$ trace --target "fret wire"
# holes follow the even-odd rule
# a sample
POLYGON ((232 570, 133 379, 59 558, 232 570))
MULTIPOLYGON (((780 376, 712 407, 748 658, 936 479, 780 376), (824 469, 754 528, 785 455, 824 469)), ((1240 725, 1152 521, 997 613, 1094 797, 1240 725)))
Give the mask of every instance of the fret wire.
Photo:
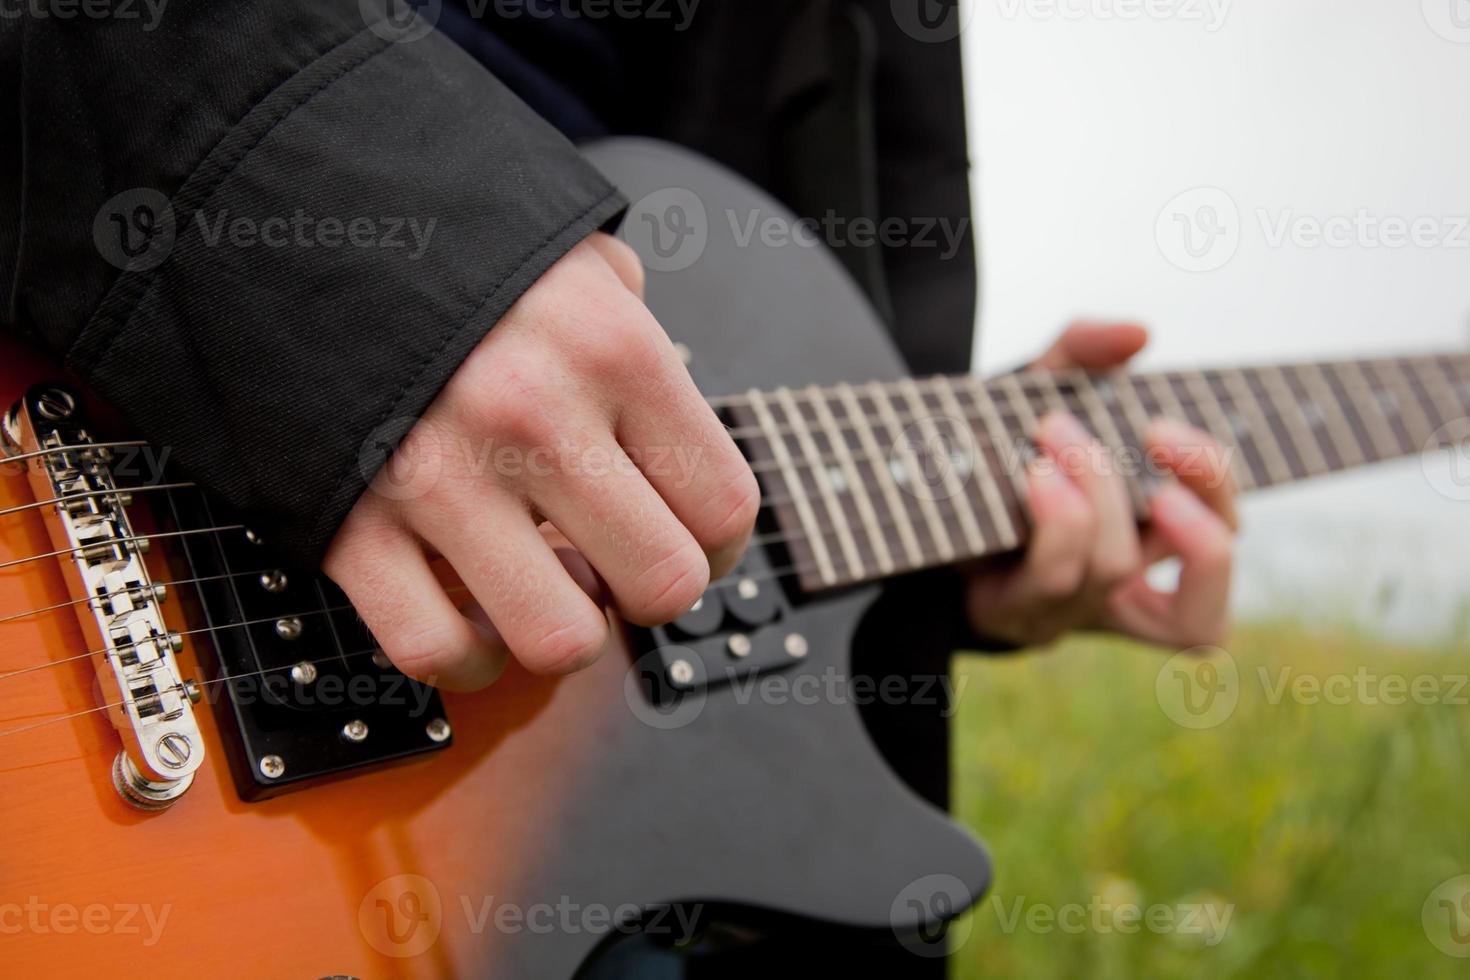
MULTIPOLYGON (((968 495, 958 479, 950 460, 935 460, 948 505, 953 512, 972 554, 983 554, 986 548, 977 517, 968 495)), ((933 440, 929 444, 940 450, 945 446, 920 391, 912 379, 907 379, 898 386, 914 412, 921 417, 917 424, 924 439, 933 440)), ((918 483, 914 483, 917 492, 918 483)))
POLYGON ((839 464, 845 476, 853 502, 864 526, 880 571, 890 575, 896 567, 875 509, 867 492, 866 481, 861 478, 856 462, 853 458, 846 435, 841 432, 825 396, 817 385, 812 385, 805 391, 816 413, 819 425, 824 429, 839 458, 839 464))
POLYGON ((1192 394, 1206 428, 1221 444, 1238 446, 1245 457, 1245 465, 1249 471, 1251 486, 1267 485, 1271 478, 1263 456, 1254 440, 1249 440, 1249 432, 1238 432, 1205 375, 1200 372, 1181 372, 1176 375, 1192 394), (1260 462, 1262 469, 1259 475, 1256 471, 1250 457, 1260 462), (1221 435, 1219 426, 1223 426, 1225 434, 1221 435), (1209 408, 1213 406, 1213 418, 1209 408))
POLYGON ((884 464, 880 446, 852 387, 846 384, 837 385, 837 394, 853 424, 890 511, 894 515, 897 534, 912 568, 924 566, 924 555, 906 505, 888 467, 884 464))
POLYGON ((1386 364, 1373 366, 1373 372, 1380 382, 1384 382, 1385 371, 1390 371, 1402 379, 1404 387, 1408 390, 1407 406, 1401 406, 1400 415, 1406 434, 1412 443, 1422 448, 1427 440, 1433 435, 1437 427, 1431 420, 1422 403, 1412 381, 1404 371, 1400 362, 1391 361, 1386 364), (1405 414, 1406 407, 1409 414, 1405 414))
MULTIPOLYGON (((793 466, 784 439, 769 439, 770 443, 790 492, 801 524, 809 532, 817 528, 817 524, 806 496, 805 490, 793 466)), ((837 576, 823 539, 819 536, 809 537, 809 543, 821 578, 828 585, 835 583, 837 576)), ((754 413, 760 425, 774 427, 775 421, 760 391, 752 390, 749 394, 749 406, 754 413)))
MULTIPOLYGON (((917 479, 923 473, 902 434, 901 427, 882 384, 875 382, 866 387, 873 400, 880 418, 888 432, 894 448, 904 458, 900 463, 908 472, 910 479, 917 479)), ((947 530, 934 505, 925 495, 911 494, 917 501, 918 506, 941 558, 947 561, 954 559, 955 551, 947 530)))
POLYGON ((1260 425, 1251 429, 1251 436, 1257 447, 1262 453, 1268 473, 1276 484, 1291 482, 1295 474, 1282 445, 1269 421, 1260 410, 1258 403, 1239 372, 1229 372, 1220 379, 1236 416, 1254 415, 1260 425))
MULTIPOLYGON (((1165 372, 1120 376, 1136 382, 1148 381, 1167 388, 1170 380, 1182 380, 1187 373, 1205 377, 1214 374, 1222 378, 1228 374, 1250 369, 1230 369, 1226 371, 1165 372)), ((931 379, 935 383, 968 384, 974 379, 983 384, 1009 381, 1021 391, 1021 397, 1026 398, 1026 388, 1013 380, 1017 375, 1001 376, 987 380, 970 375, 940 376, 931 379)), ((727 427, 727 433, 734 438, 768 437, 768 433, 757 427, 727 427)), ((1344 386, 1344 394, 1349 397, 1382 388, 1366 382, 1362 384, 1344 386)), ((1088 376, 1080 372, 1060 372, 1052 374, 1058 383, 1068 383, 1071 379, 1088 376)), ((1192 394, 1186 403, 1176 395, 1171 399, 1182 408, 1196 406, 1199 400, 1192 394)), ((785 435, 795 434, 792 429, 778 424, 774 434, 785 435)), ((918 420, 905 413, 896 413, 901 423, 907 424, 918 420)), ((1214 426, 1202 423, 1197 426, 1215 434, 1214 426)), ((1321 366, 1317 365, 1294 365, 1293 370, 1321 366)), ((1173 417, 1189 421, 1188 416, 1181 411, 1173 417)), ((1040 394, 1042 386, 1036 386, 1030 393, 1040 394)), ((839 423, 839 428, 852 429, 848 423, 839 423)), ((1072 413, 1072 407, 1067 405, 1065 410, 1072 413)))
MULTIPOLYGON (((1000 412, 986 386, 973 376, 967 376, 964 383, 972 401, 986 429, 998 468, 1006 472, 1013 485, 1017 507, 1023 519, 1029 519, 1029 488, 1024 465, 1010 465, 1009 448, 1012 444, 1020 445, 1019 441, 1013 442, 1007 435, 1000 423, 1000 412), (981 397, 986 401, 983 407, 980 403, 981 397)), ((1015 537, 1019 540, 1020 532, 1007 512, 1007 523, 1015 537)), ((982 444, 981 453, 985 450, 982 444)))
POLYGON ((1435 406, 1437 416, 1441 427, 1465 415, 1465 409, 1453 396, 1452 387, 1454 380, 1438 359, 1434 357, 1426 366, 1415 366, 1414 373, 1420 383, 1421 388, 1427 393, 1435 406), (1423 373, 1424 367, 1431 369, 1443 380, 1444 384, 1433 384, 1425 383, 1423 373), (1445 403, 1446 397, 1449 403, 1447 408, 1445 403))
MULTIPOLYGON (((1097 393, 1093 383, 1084 376, 1076 385, 1079 400, 1088 406, 1084 413, 1093 419, 1094 426, 1104 430, 1097 433, 1104 443, 1113 447, 1116 472, 1123 473, 1117 454, 1129 448, 1120 431, 1114 423, 1110 412, 1097 393)), ((1147 496, 1140 481, 1125 477, 1124 481, 1135 515, 1148 514, 1149 506, 1147 496)))
POLYGON ((1266 367, 1251 370, 1267 403, 1274 406, 1290 441, 1295 445, 1297 456, 1308 475, 1317 475, 1331 472, 1331 468, 1326 459, 1313 429, 1277 368, 1266 367), (1288 398, 1286 402, 1281 401, 1279 395, 1284 392, 1288 398))
POLYGON ((1335 395, 1322 369, 1314 364, 1297 369, 1296 375, 1311 401, 1323 411, 1329 435, 1336 449, 1339 459, 1344 466, 1358 465, 1367 461, 1367 457, 1341 402, 1335 395), (1333 424, 1331 413, 1335 411, 1338 422, 1333 424), (1317 388, 1322 398, 1312 392, 1317 388))
MULTIPOLYGON (((1000 491, 999 483, 995 480, 985 454, 983 443, 976 439, 973 429, 967 421, 965 430, 971 437, 970 453, 972 458, 972 465, 979 491, 987 507, 998 539, 1004 546, 1012 546, 1020 540, 1000 491)), ((936 380, 931 386, 943 410, 965 418, 964 410, 949 384, 936 380)))
MULTIPOLYGON (((1379 458, 1388 458, 1395 455, 1401 450, 1392 432, 1381 412, 1368 411, 1366 405, 1347 399, 1348 403, 1352 408, 1355 414, 1363 423, 1374 446, 1374 450, 1379 458)), ((1351 369, 1357 376, 1360 384, 1371 390, 1366 377, 1353 363, 1348 362, 1329 366, 1333 375, 1344 388, 1347 384, 1343 375, 1344 369, 1351 369)))
POLYGON ((782 387, 775 392, 776 400, 785 413, 789 423, 796 428, 797 444, 811 466, 811 475, 826 509, 828 518, 836 528, 838 543, 847 565, 848 572, 858 578, 863 578, 863 565, 857 546, 847 522, 845 511, 836 497, 819 457, 819 452, 802 414, 789 389, 782 387))

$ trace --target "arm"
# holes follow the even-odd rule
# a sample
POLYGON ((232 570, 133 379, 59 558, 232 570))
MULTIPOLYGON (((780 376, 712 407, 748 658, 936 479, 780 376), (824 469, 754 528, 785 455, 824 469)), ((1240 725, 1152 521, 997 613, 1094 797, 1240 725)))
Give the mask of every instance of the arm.
POLYGON ((7 287, 0 324, 51 350, 122 411, 135 428, 238 509, 284 553, 304 564, 326 563, 393 658, 417 676, 435 675, 449 686, 478 686, 507 644, 536 670, 570 670, 596 655, 606 623, 535 528, 552 514, 634 621, 677 616, 741 548, 756 504, 754 481, 638 297, 629 257, 595 231, 617 216, 624 202, 575 149, 444 38, 394 30, 359 0, 243 0, 165 6, 155 22, 38 18, 13 9, 0 24, 0 78, 6 84, 0 258, 7 287), (570 440, 578 451, 616 455, 627 446, 685 444, 706 450, 699 476, 672 487, 632 466, 605 474, 561 469, 539 481, 479 466, 487 449, 554 450, 570 440), (406 500, 382 465, 409 432, 402 457, 443 462, 433 488, 406 500), (425 550, 447 556, 480 605, 463 611, 423 575, 425 550))

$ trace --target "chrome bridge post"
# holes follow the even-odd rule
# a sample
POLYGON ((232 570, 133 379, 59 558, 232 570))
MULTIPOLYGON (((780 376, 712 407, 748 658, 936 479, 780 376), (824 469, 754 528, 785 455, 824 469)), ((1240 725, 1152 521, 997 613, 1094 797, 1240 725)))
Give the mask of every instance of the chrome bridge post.
POLYGON ((116 486, 109 466, 111 450, 96 443, 82 422, 75 395, 59 385, 35 387, 5 415, 3 427, 11 458, 21 456, 36 501, 56 501, 41 511, 73 599, 86 601, 76 607, 109 717, 122 739, 122 750, 113 763, 112 781, 123 799, 138 809, 154 811, 168 807, 188 789, 206 753, 192 708, 200 693, 197 684, 182 677, 175 656, 182 646, 181 635, 168 631, 159 608, 166 596, 164 587, 153 582, 144 560, 149 542, 135 533, 127 512, 129 497, 116 486))

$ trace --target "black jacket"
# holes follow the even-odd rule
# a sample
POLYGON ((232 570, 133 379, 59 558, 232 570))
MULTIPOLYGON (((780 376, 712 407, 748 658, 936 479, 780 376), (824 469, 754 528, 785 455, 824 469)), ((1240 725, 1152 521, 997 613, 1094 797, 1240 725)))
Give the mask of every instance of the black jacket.
MULTIPOLYGON (((615 221, 625 202, 558 132, 445 35, 384 17, 384 0, 95 1, 84 4, 29 0, 0 4, 0 326, 60 357, 136 428, 303 562, 316 563, 382 454, 360 452, 368 435, 420 414, 471 349, 539 275, 584 236, 615 221)), ((588 19, 609 59, 547 56, 521 5, 485 0, 468 6, 508 41, 587 96, 610 131, 661 136, 703 151, 754 178, 803 214, 969 220, 959 56, 949 3, 914 0, 701 0, 690 17, 653 17, 676 0, 641 0, 641 17, 588 19)), ((947 262, 932 249, 843 249, 843 259, 886 315, 915 370, 964 369, 969 362, 975 267, 970 243, 947 262)))

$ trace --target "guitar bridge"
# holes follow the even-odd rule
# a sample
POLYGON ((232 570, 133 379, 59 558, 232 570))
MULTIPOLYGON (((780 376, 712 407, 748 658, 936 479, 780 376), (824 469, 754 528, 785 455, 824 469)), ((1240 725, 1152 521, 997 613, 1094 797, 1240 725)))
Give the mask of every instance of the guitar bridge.
POLYGON ((171 805, 189 788, 206 752, 192 709, 200 694, 197 684, 182 677, 175 656, 182 644, 181 636, 168 630, 159 607, 167 595, 163 586, 154 583, 144 560, 150 542, 136 534, 126 511, 131 499, 115 485, 110 468, 111 448, 96 442, 81 420, 75 395, 60 386, 40 386, 29 391, 6 415, 4 429, 14 459, 23 463, 39 508, 75 606, 108 716, 122 739, 122 748, 113 766, 114 784, 127 803, 144 810, 161 810, 171 805))

